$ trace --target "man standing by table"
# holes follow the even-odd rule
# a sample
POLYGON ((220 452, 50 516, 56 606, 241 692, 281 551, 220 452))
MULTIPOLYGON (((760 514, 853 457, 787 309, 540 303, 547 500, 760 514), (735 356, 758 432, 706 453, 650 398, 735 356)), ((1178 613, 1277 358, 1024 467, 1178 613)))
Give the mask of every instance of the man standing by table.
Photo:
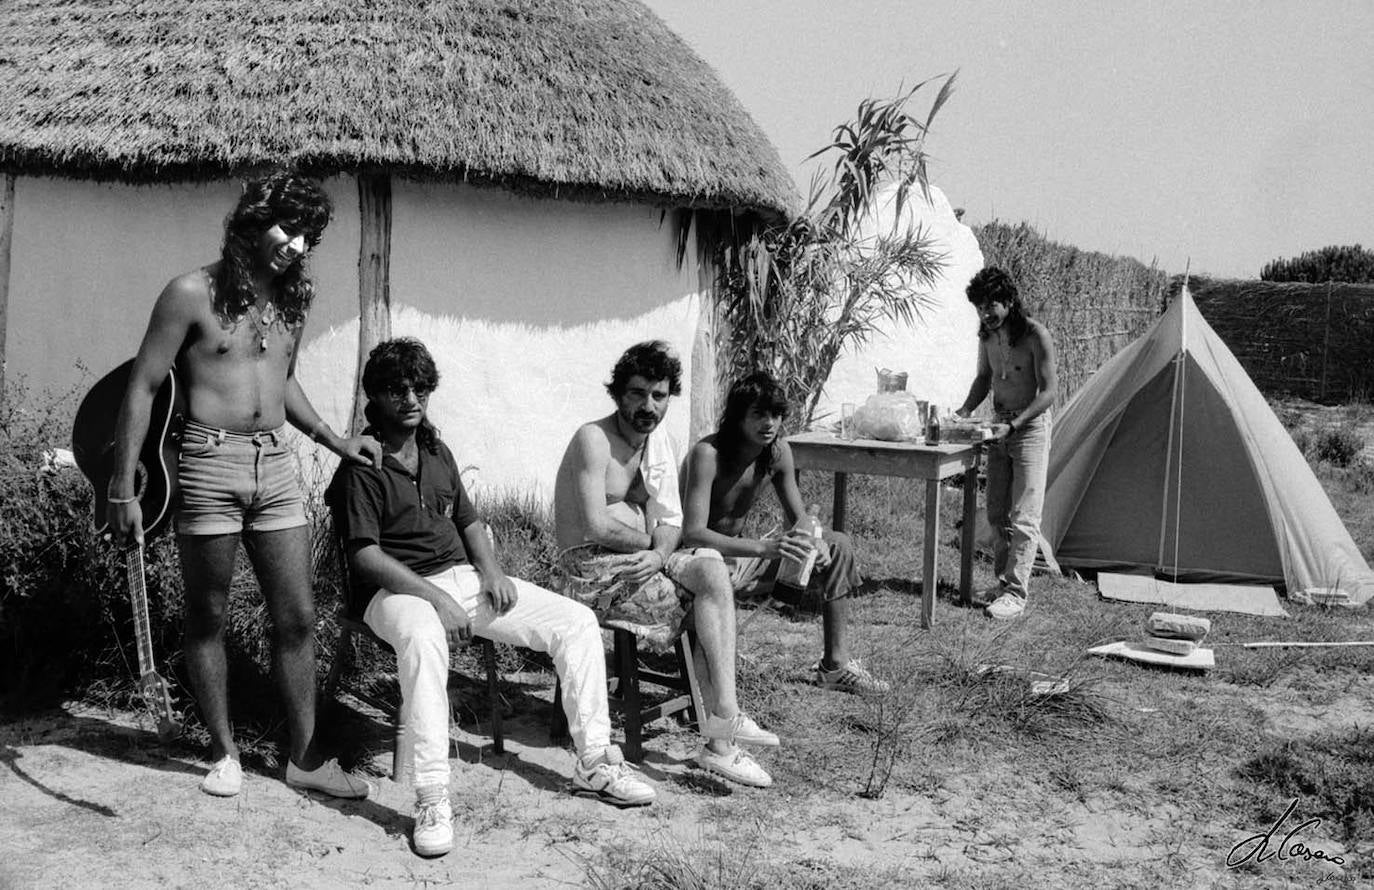
POLYGON ((974 597, 994 619, 1011 619, 1020 616, 1025 608, 1030 576, 1041 537, 1040 527, 1051 433, 1050 409, 1057 395, 1057 374, 1052 339, 1046 327, 1026 315, 1018 290, 1008 274, 998 267, 987 267, 974 276, 965 293, 980 314, 978 370, 967 397, 957 414, 967 417, 992 391, 995 420, 987 450, 987 514, 995 535, 994 570, 998 583, 974 597))

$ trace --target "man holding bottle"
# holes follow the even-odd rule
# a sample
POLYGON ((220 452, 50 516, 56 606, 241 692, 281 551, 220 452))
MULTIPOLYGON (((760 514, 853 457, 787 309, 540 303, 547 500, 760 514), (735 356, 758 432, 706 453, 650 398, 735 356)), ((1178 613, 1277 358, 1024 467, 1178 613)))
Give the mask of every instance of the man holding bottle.
POLYGON ((684 482, 682 546, 716 550, 725 557, 736 593, 748 596, 772 590, 782 599, 799 603, 803 589, 817 589, 823 601, 823 655, 816 667, 816 681, 821 687, 861 694, 879 694, 890 688, 849 655, 848 596, 860 581, 850 538, 842 533, 820 529, 814 506, 810 514, 804 512, 790 446, 778 436, 789 408, 780 385, 767 372, 756 372, 736 382, 730 389, 719 429, 696 443, 689 454, 684 482), (793 529, 782 535, 754 539, 741 536, 747 516, 765 482, 771 483, 793 529), (810 573, 796 571, 811 564, 810 573))

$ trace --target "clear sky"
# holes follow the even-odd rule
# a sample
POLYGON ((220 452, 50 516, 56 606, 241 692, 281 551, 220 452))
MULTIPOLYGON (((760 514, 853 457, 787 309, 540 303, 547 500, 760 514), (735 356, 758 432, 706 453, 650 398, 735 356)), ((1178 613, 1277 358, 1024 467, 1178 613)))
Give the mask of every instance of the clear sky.
MULTIPOLYGON (((893 96, 900 86, 959 69, 957 91, 935 122, 930 142, 931 178, 970 221, 1028 221, 1049 237, 1078 247, 1157 261, 1165 271, 1202 273, 1255 278, 1266 261, 1333 244, 1374 245, 1374 8, 1372 0, 1140 0, 1038 0, 1034 2, 901 2, 897 0, 646 0, 718 72, 771 139, 803 190, 812 172, 803 162, 868 95, 893 96)), ((925 114, 919 93, 913 107, 925 114)))

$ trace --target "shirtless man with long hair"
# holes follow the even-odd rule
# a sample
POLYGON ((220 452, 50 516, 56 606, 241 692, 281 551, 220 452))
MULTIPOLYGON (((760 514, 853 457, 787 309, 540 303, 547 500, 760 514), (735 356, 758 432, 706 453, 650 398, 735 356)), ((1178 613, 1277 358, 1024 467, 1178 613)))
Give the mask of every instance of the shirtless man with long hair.
POLYGON ((315 743, 315 660, 310 538, 293 458, 284 435, 287 421, 348 461, 379 462, 381 446, 371 438, 342 438, 324 424, 295 379, 297 357, 314 290, 302 264, 307 252, 318 244, 333 208, 318 182, 283 172, 248 183, 229 218, 220 261, 173 278, 158 297, 137 355, 116 428, 114 471, 109 486, 108 520, 116 544, 142 540, 142 514, 134 491, 137 457, 148 428, 152 401, 174 361, 185 386, 188 413, 177 470, 182 497, 174 516, 185 590, 184 650, 194 692, 210 736, 213 765, 200 787, 210 795, 231 796, 240 791, 242 774, 229 720, 224 640, 225 618, 237 547, 242 538, 271 615, 274 670, 287 707, 291 740, 286 775, 287 784, 344 797, 366 797, 368 784, 341 771, 336 760, 324 761, 315 743))
POLYGON ((1041 537, 1040 522, 1044 498, 1051 429, 1050 413, 1057 394, 1057 369, 1050 331, 1026 314, 1018 290, 1009 275, 998 267, 988 267, 975 274, 965 293, 980 314, 978 370, 967 397, 957 413, 966 417, 992 392, 995 421, 987 451, 987 515, 996 537, 994 548, 994 569, 998 583, 975 597, 991 617, 1004 620, 1018 617, 1025 609, 1031 572, 1041 537))

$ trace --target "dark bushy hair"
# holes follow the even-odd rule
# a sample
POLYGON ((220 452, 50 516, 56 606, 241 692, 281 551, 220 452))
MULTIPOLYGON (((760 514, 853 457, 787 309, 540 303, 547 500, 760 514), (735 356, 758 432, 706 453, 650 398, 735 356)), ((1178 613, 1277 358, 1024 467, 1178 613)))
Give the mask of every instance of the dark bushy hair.
MULTIPOLYGON (((407 382, 413 387, 433 390, 437 387, 440 377, 431 354, 420 340, 404 336, 381 342, 371 350, 363 371, 362 379, 363 389, 369 398, 363 413, 372 428, 377 426, 374 409, 374 400, 382 395, 385 388, 394 383, 407 382)), ((417 443, 431 453, 437 453, 438 430, 430 423, 427 412, 416 432, 417 443)))
MULTIPOLYGON (((967 299, 976 307, 992 302, 999 302, 1009 306, 1010 310, 1006 322, 1010 337, 1009 345, 1016 345, 1029 328, 1028 318, 1018 290, 1008 273, 996 266, 990 266, 979 271, 971 280, 966 290, 967 299)), ((978 334, 980 340, 985 340, 992 333, 981 319, 978 334)))
MULTIPOLYGON (((716 434, 717 453, 733 453, 742 440, 742 424, 752 408, 756 406, 785 418, 790 411, 785 392, 776 379, 767 371, 756 371, 735 382, 727 394, 725 406, 716 434)), ((775 442, 773 447, 765 448, 757 460, 757 466, 761 475, 770 472, 777 446, 775 442)))
MULTIPOLYGON (((215 282, 213 309, 222 320, 231 321, 240 318, 256 300, 253 277, 261 237, 271 226, 280 224, 303 235, 310 248, 317 246, 332 215, 332 203, 318 181, 287 172, 279 172, 247 183, 237 204, 225 221, 225 238, 215 282)), ((292 327, 304 322, 314 296, 314 288, 306 273, 303 259, 289 266, 277 279, 278 290, 273 299, 285 322, 292 327)))
POLYGON ((604 385, 612 398, 619 398, 624 392, 630 378, 637 375, 654 382, 668 380, 670 396, 679 396, 681 391, 681 363, 666 342, 659 340, 640 342, 627 349, 614 366, 611 380, 604 385))

